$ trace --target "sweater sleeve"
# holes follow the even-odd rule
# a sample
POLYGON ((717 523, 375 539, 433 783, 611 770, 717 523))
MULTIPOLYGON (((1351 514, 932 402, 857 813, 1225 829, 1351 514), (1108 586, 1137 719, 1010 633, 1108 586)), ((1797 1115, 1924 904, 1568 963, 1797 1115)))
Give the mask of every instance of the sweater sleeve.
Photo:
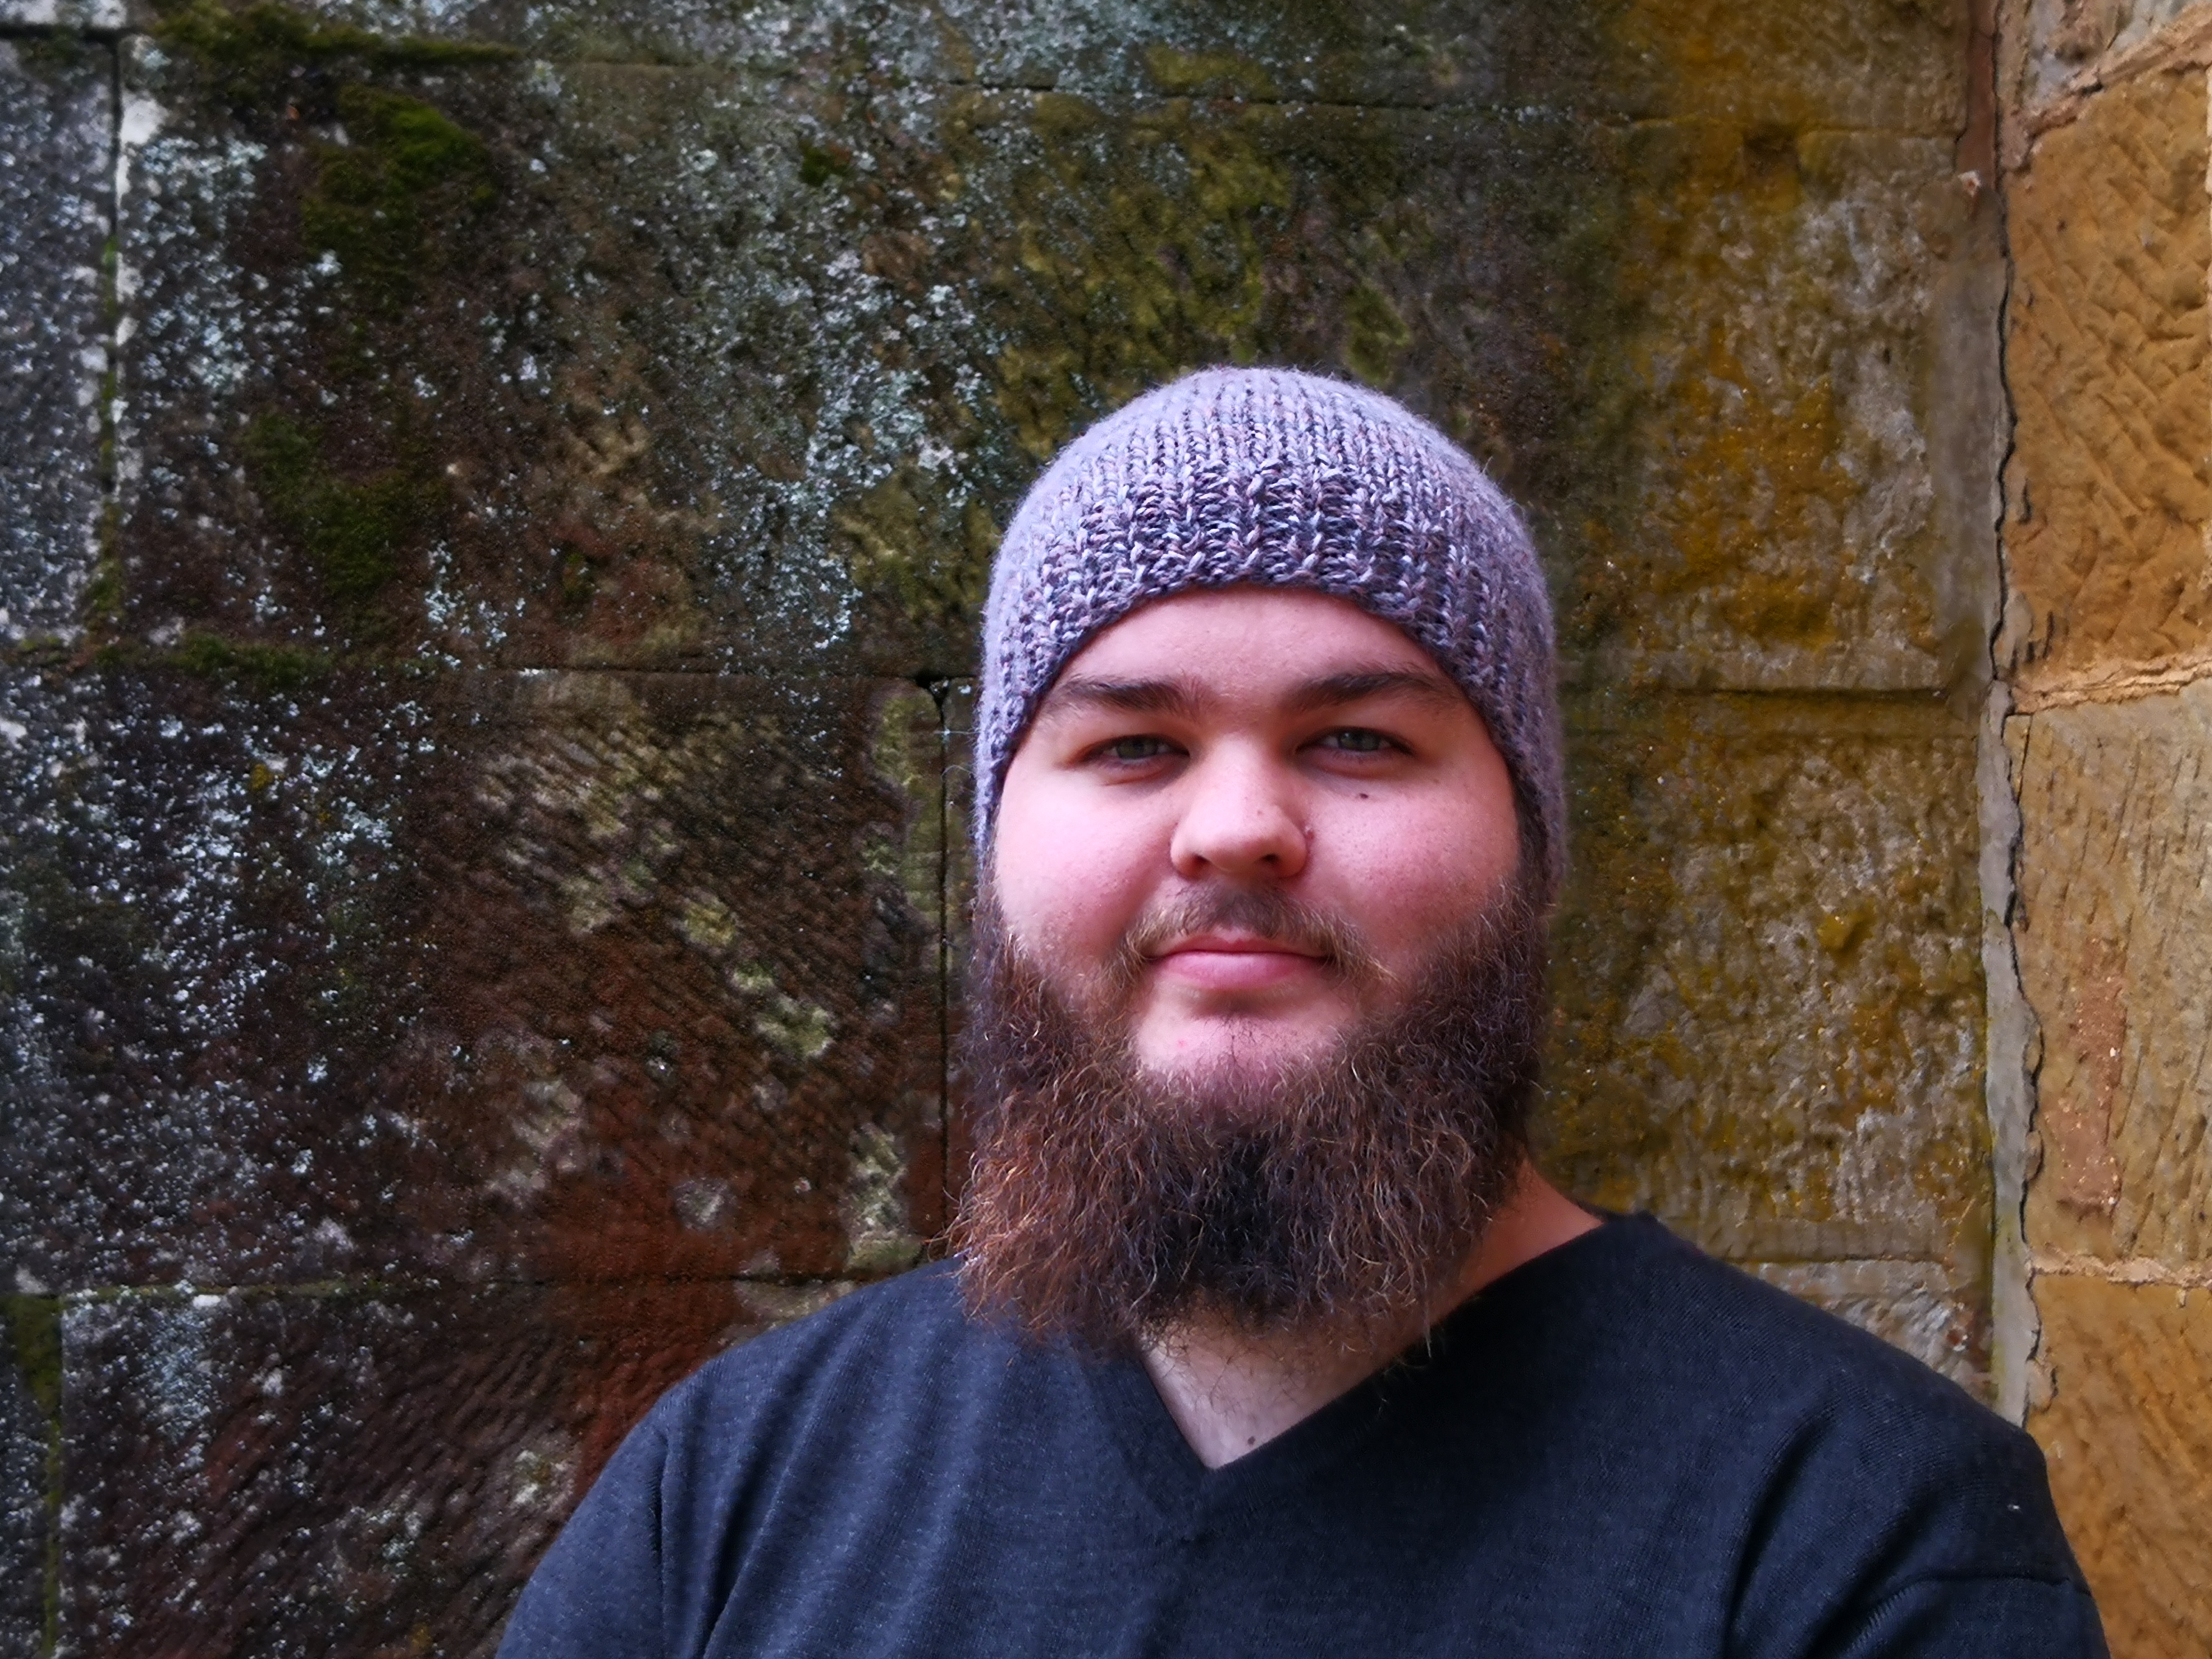
POLYGON ((1932 1377, 1917 1389, 1874 1390, 1854 1408, 1808 1419, 1782 1460, 1749 1549, 1728 1649, 1741 1659, 2106 1659, 2101 1625, 2051 1498, 2041 1453, 2028 1436, 1932 1377))
POLYGON ((664 1659, 663 1577, 659 1497, 667 1448, 659 1425, 650 1418, 627 1437, 540 1562, 516 1607, 497 1651, 498 1659, 664 1659))
POLYGON ((2079 1584, 2025 1577, 1928 1578, 1899 1589, 1874 1607, 1864 1620, 1838 1634, 1834 1659, 2109 1659, 2100 1621, 2091 1598, 2079 1584))

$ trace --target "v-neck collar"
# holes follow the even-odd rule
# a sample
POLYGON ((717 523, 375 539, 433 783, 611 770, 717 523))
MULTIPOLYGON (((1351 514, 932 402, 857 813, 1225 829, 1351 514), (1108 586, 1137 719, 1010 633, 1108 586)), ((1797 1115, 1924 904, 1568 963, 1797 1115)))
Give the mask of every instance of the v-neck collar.
POLYGON ((1510 1307, 1547 1294, 1550 1282, 1616 1243, 1630 1218, 1607 1215, 1602 1224, 1516 1267, 1463 1301, 1401 1356, 1275 1437, 1218 1468, 1208 1469, 1183 1437, 1140 1358, 1134 1356, 1081 1364, 1092 1402, 1121 1452, 1132 1479, 1171 1531, 1186 1540, 1212 1523, 1279 1499, 1326 1470, 1446 1382, 1465 1355, 1480 1350, 1480 1328, 1510 1307))

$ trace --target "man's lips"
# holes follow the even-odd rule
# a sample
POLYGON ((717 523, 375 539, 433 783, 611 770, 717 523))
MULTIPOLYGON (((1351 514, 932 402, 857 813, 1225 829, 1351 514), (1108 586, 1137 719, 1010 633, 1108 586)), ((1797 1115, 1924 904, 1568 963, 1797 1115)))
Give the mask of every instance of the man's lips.
POLYGON ((1258 991, 1279 986, 1311 973, 1322 966, 1322 956, 1310 950, 1259 936, 1227 933, 1203 933, 1176 941, 1152 958, 1157 974, 1195 990, 1221 992, 1258 991))

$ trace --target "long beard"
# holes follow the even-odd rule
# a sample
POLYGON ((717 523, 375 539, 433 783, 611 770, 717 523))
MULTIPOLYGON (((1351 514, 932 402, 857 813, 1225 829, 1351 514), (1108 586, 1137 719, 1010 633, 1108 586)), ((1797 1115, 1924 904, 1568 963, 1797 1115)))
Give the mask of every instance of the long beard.
MULTIPOLYGON (((1516 885, 1408 987, 1354 984, 1389 1011, 1364 1019, 1327 1054, 1260 1073, 1233 1065, 1192 1076, 1165 1076, 1141 1068, 1130 1052, 1127 975, 1116 976, 1113 1006, 1079 1011, 1009 938, 988 899, 979 908, 970 1013, 958 1057, 979 1112, 976 1152, 953 1228, 965 1298, 979 1316, 1009 1320, 1029 1335, 1112 1354, 1203 1319, 1255 1337, 1330 1335, 1352 1345, 1418 1325, 1477 1245, 1521 1169, 1547 1016, 1544 916, 1516 885)), ((1273 895, 1231 894, 1205 914, 1328 945, 1334 969, 1352 980, 1382 978, 1353 934, 1273 895)))

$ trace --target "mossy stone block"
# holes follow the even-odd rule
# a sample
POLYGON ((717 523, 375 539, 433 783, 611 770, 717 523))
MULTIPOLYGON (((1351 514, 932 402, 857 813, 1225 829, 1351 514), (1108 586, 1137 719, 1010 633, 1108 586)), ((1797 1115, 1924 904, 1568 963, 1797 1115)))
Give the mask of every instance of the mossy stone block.
POLYGON ((1632 702, 1577 699, 1570 708, 1573 875, 1554 936, 1559 1018, 1542 1119, 1549 1165, 1582 1194, 1610 1206, 1651 1209, 1709 1250, 1751 1261, 1894 1260, 1935 1263, 1962 1287, 1984 1277, 1989 1224, 1988 1130, 1982 1102, 1983 989, 1973 799, 1974 726, 1936 700, 1668 696, 1632 702))
POLYGON ((174 661, 76 677, 24 727, 37 747, 0 884, 13 940, 7 1009, 21 1058, 5 1135, 0 1264, 57 1291, 129 1284, 301 1281, 397 1273, 564 1279, 864 1273, 908 1264, 943 1220, 943 969, 936 891, 908 871, 907 845, 942 835, 934 732, 910 740, 912 686, 863 680, 740 682, 713 676, 331 674, 279 688, 174 661))
POLYGON ((1887 130, 1948 137, 1956 128, 1966 98, 1968 8, 1956 0, 1836 7, 1794 1, 1752 9, 1724 0, 1603 0, 1568 7, 1523 0, 1470 7, 1447 0, 1389 0, 1368 7, 1228 0, 1198 8, 1166 0, 1099 0, 1073 8, 1042 0, 952 0, 925 9, 888 0, 653 5, 643 0, 568 0, 557 6, 498 0, 396 8, 361 0, 313 0, 313 16, 389 28, 396 14, 434 37, 498 40, 546 58, 716 64, 832 83, 872 75, 908 82, 1054 90, 1096 97, 1167 95, 1471 110, 1543 108, 1601 119, 1697 115, 1768 125, 1887 130))

